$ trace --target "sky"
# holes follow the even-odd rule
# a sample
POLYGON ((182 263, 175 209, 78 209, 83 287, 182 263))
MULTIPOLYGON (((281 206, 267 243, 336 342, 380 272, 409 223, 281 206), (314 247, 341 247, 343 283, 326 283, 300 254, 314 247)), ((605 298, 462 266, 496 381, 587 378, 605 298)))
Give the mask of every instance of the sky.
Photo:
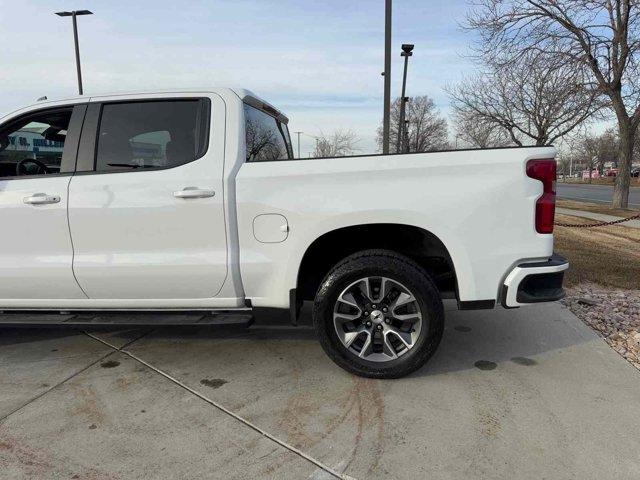
MULTIPOLYGON (((38 97, 58 98, 77 94, 77 87, 71 19, 54 16, 55 11, 89 9, 95 14, 78 18, 84 90, 86 95, 116 91, 223 86, 248 88, 286 113, 290 120, 290 132, 301 131, 301 152, 304 157, 313 149, 315 134, 329 134, 338 129, 351 129, 358 135, 360 153, 376 151, 376 131, 382 120, 384 51, 384 0, 294 0, 106 1, 77 0, 73 1, 0 0, 0 115, 34 102, 38 97)), ((408 96, 427 95, 433 98, 443 115, 449 116, 449 102, 444 87, 453 84, 472 72, 474 67, 469 58, 472 34, 461 29, 468 7, 467 0, 393 0, 392 96, 400 96, 402 68, 401 43, 415 43, 415 51, 410 60, 407 90, 408 96)), ((297 136, 292 134, 295 149, 297 136)))

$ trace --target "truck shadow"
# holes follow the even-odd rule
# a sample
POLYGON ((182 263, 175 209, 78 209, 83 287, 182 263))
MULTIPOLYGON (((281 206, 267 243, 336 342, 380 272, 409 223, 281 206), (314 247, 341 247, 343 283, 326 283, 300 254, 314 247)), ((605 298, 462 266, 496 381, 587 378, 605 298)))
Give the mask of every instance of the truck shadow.
MULTIPOLYGON (((562 305, 556 303, 511 310, 499 308, 492 310, 470 311, 459 311, 449 304, 446 309, 445 330, 441 345, 429 362, 412 376, 430 376, 472 369, 491 371, 504 362, 510 362, 522 367, 535 367, 539 362, 543 362, 545 354, 594 340, 595 334, 562 305)), ((289 356, 288 361, 299 365, 308 363, 310 358, 322 364, 315 367, 324 370, 327 366, 334 367, 321 350, 312 327, 310 311, 305 307, 299 321, 300 326, 296 327, 285 324, 256 324, 248 330, 230 331, 164 328, 154 331, 149 341, 155 339, 188 347, 189 339, 197 339, 198 343, 206 342, 213 351, 226 352, 225 344, 232 341, 234 350, 241 349, 241 356, 270 355, 269 345, 275 345, 281 341, 294 342, 297 347, 279 352, 279 356, 289 356)), ((314 369, 313 365, 304 367, 314 369)), ((262 358, 267 363, 269 358, 262 358)))
POLYGON ((3 346, 14 345, 39 342, 44 340, 63 339, 82 335, 82 332, 68 327, 62 328, 47 328, 25 327, 2 327, 0 330, 0 358, 1 352, 3 346))
MULTIPOLYGON (((545 353, 564 349, 593 340, 596 335, 561 304, 547 304, 513 310, 496 309, 476 311, 459 311, 449 305, 446 309, 445 330, 441 345, 429 362, 412 376, 430 376, 471 369, 494 370, 501 362, 512 362, 523 367, 534 367, 545 353)), ((256 324, 249 329, 196 327, 155 327, 139 342, 135 342, 133 346, 157 343, 167 345, 180 345, 186 348, 194 342, 215 356, 227 342, 232 342, 243 351, 240 355, 251 357, 253 349, 257 355, 269 354, 268 344, 283 340, 297 343, 297 348, 277 354, 291 356, 290 361, 298 364, 307 361, 299 355, 307 356, 313 351, 313 357, 332 366, 331 362, 321 351, 311 324, 311 314, 305 307, 298 327, 282 323, 269 322, 256 324)), ((3 346, 37 342, 49 339, 58 339, 63 342, 65 337, 81 335, 82 331, 68 328, 0 328, 0 359, 3 346)), ((115 344, 120 344, 140 336, 150 328, 120 329, 89 331, 111 343, 116 339, 115 344)))

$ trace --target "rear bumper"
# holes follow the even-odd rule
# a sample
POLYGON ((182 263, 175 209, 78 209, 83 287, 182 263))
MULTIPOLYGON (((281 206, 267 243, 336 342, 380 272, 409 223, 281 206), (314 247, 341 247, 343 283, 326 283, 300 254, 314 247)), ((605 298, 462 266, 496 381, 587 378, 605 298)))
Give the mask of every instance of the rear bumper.
POLYGON ((502 287, 501 302, 503 307, 512 308, 535 303, 555 301, 565 297, 565 292, 562 286, 564 273, 569 267, 568 261, 560 255, 554 255, 546 261, 521 264, 515 267, 506 278, 502 287))

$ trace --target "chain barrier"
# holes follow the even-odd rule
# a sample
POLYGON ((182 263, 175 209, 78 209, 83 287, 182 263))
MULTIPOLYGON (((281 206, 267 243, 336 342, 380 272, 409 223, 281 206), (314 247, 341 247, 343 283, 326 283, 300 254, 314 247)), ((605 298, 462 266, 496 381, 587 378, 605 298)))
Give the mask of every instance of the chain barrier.
POLYGON ((556 226, 567 227, 582 228, 586 228, 606 226, 617 224, 629 221, 629 220, 640 219, 640 214, 630 217, 606 222, 601 222, 593 224, 575 224, 559 223, 555 223, 556 226))

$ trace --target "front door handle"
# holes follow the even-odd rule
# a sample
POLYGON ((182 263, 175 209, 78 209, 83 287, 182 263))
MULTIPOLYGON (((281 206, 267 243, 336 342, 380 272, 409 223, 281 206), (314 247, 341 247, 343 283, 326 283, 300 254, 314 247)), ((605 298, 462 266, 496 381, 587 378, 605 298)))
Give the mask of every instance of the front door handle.
POLYGON ((24 204, 38 205, 59 203, 61 197, 53 195, 49 195, 45 193, 36 193, 31 196, 25 197, 23 199, 24 204))
POLYGON ((174 197, 186 199, 191 198, 205 198, 212 197, 216 194, 214 190, 206 189, 202 189, 195 187, 187 187, 182 190, 176 191, 173 193, 174 197))

